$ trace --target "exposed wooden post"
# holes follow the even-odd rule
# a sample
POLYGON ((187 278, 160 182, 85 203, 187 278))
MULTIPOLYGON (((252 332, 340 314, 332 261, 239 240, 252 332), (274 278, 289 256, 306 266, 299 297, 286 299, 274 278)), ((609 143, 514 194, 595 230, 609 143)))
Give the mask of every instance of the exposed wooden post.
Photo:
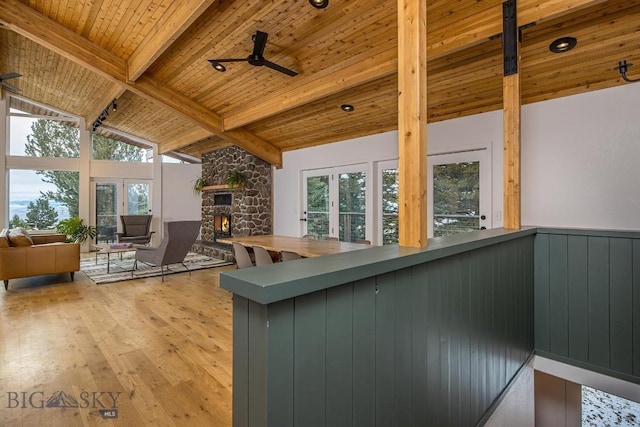
POLYGON ((503 117, 504 151, 503 157, 504 165, 504 228, 513 229, 521 229, 521 191, 520 181, 521 177, 520 160, 521 130, 521 99, 519 65, 520 59, 520 42, 517 24, 516 0, 509 0, 503 4, 503 42, 504 64, 503 95, 503 117))
POLYGON ((427 136, 426 132, 427 120, 427 3, 423 0, 398 0, 398 133, 399 155, 399 245, 422 248, 427 246, 427 136))

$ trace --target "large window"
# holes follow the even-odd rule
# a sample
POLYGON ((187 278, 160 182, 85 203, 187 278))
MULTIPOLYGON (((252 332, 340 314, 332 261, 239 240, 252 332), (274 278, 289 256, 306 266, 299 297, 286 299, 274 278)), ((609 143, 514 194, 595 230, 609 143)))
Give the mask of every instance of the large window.
POLYGON ((92 143, 92 159, 97 160, 127 161, 136 162, 141 162, 146 161, 146 150, 142 148, 120 141, 97 134, 93 134, 92 143))
POLYGON ((30 117, 12 108, 10 120, 10 154, 16 156, 63 158, 79 158, 79 132, 76 122, 54 119, 47 119, 30 117))
POLYGON ((20 226, 28 229, 47 230, 54 229, 56 224, 63 219, 78 215, 78 172, 72 171, 53 171, 11 170, 9 176, 9 211, 10 227, 20 226))

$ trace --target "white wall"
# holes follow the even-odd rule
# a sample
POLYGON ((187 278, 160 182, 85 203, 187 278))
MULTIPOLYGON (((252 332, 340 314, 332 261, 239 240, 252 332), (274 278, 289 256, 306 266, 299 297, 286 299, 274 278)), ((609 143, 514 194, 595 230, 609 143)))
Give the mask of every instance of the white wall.
MULTIPOLYGON (((629 84, 617 87, 523 106, 522 117, 522 224, 540 226, 640 230, 640 199, 637 187, 640 183, 640 84, 629 84)), ((387 133, 283 153, 283 168, 274 173, 274 234, 300 235, 301 171, 305 170, 361 163, 368 163, 371 174, 375 169, 375 162, 397 158, 397 132, 387 133)), ((503 207, 502 110, 428 125, 428 152, 434 153, 492 146, 492 187, 493 227, 502 227, 501 215, 503 207)))
POLYGON ((197 220, 201 218, 201 198, 199 194, 195 194, 192 190, 194 184, 194 180, 201 175, 201 164, 190 164, 162 163, 162 221, 193 220, 197 220))
POLYGON ((640 84, 627 84, 619 87, 524 106, 522 122, 523 139, 522 148, 522 222, 526 224, 561 227, 594 228, 640 230, 640 200, 638 188, 640 180, 640 84))

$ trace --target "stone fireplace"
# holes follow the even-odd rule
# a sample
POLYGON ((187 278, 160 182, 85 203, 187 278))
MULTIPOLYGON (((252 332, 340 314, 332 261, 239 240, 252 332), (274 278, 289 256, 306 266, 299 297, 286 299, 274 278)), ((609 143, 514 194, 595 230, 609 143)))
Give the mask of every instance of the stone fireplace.
POLYGON ((233 254, 231 246, 219 243, 215 239, 226 237, 267 234, 272 233, 272 169, 270 164, 237 147, 230 147, 204 154, 202 158, 202 175, 208 185, 216 188, 202 191, 202 219, 201 240, 195 243, 193 250, 211 257, 233 261, 233 254), (226 184, 228 174, 233 171, 241 172, 246 178, 246 184, 241 188, 230 189, 226 184))

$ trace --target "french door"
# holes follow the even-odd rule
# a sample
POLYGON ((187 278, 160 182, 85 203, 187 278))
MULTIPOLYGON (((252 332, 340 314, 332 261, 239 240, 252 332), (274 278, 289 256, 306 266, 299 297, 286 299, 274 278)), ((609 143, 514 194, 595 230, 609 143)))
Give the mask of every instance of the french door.
POLYGON ((367 177, 365 165, 356 165, 354 166, 308 171, 303 172, 303 214, 301 220, 303 235, 309 234, 319 239, 330 237, 335 237, 342 241, 353 241, 367 238, 367 177))
POLYGON ((92 204, 91 204, 93 224, 97 229, 96 243, 108 243, 116 240, 116 232, 121 231, 119 215, 127 215, 151 214, 151 180, 129 179, 95 178, 93 180, 92 204))
MULTIPOLYGON (((491 218, 491 179, 490 150, 488 148, 453 153, 429 155, 427 179, 428 195, 428 238, 492 227, 491 218)), ((378 240, 384 244, 398 243, 398 180, 397 161, 385 161, 378 164, 378 219, 378 240)))
POLYGON ((488 148, 469 151, 432 155, 428 155, 428 179, 429 187, 433 190, 428 192, 428 210, 430 214, 428 220, 428 237, 435 237, 471 231, 481 229, 491 228, 491 177, 489 152, 488 148))

